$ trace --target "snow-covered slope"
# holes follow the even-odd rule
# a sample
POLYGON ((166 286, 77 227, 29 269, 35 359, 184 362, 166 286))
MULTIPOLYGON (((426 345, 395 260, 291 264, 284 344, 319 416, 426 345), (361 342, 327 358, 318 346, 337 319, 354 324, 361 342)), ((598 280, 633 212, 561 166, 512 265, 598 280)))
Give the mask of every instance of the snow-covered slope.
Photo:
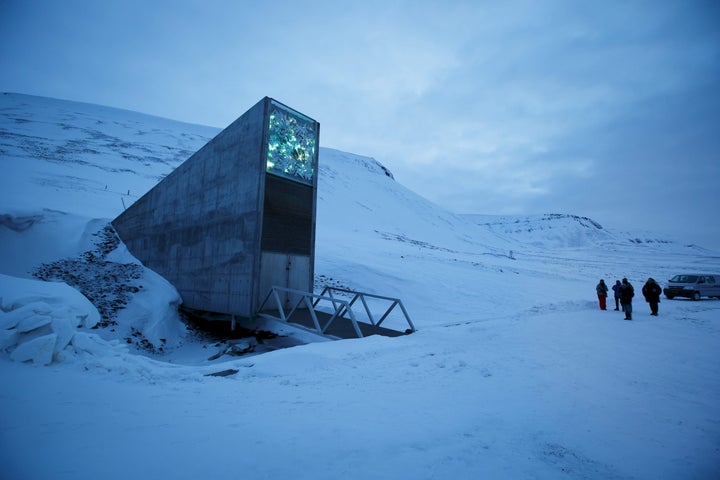
POLYGON ((320 149, 316 267, 316 287, 328 283, 401 298, 419 331, 409 336, 315 343, 253 356, 216 355, 224 347, 189 334, 175 312, 178 295, 162 278, 138 264, 104 229, 109 221, 218 132, 214 129, 99 106, 14 94, 0 94, 0 374, 0 461, 9 478, 187 478, 248 476, 252 478, 714 478, 720 471, 717 453, 720 430, 718 355, 720 301, 662 301, 660 318, 648 317, 639 289, 649 275, 661 281, 680 271, 720 271, 719 254, 642 234, 617 232, 590 219, 565 215, 525 217, 461 216, 448 212, 401 185, 387 168, 374 159, 327 148, 320 149), (626 323, 617 312, 597 310, 594 287, 600 277, 608 281, 627 276, 636 287, 635 320, 626 323), (38 281, 56 275, 84 284, 85 298, 63 283, 38 281), (238 370, 234 376, 217 378, 204 375, 224 369, 238 370))
POLYGON ((2 93, 0 97, 0 152, 4 170, 10 170, 13 174, 0 176, 0 203, 5 211, 37 211, 39 206, 85 217, 113 218, 123 210, 123 202, 129 203, 148 190, 217 133, 218 129, 182 123, 127 111, 87 104, 8 93, 2 93))
POLYGON ((691 249, 701 252, 705 250, 695 245, 684 245, 685 249, 671 239, 663 238, 651 232, 619 232, 606 229, 601 225, 589 218, 565 214, 552 214, 524 216, 478 215, 462 215, 472 222, 484 227, 487 231, 501 234, 527 247, 535 246, 542 248, 619 248, 646 245, 654 247, 669 246, 665 250, 683 251, 692 255, 691 249))

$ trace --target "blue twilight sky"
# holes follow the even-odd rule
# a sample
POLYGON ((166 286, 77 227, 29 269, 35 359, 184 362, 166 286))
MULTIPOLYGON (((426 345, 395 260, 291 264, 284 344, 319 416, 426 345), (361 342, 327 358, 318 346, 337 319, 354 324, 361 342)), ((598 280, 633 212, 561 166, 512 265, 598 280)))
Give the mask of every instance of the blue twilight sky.
POLYGON ((521 214, 565 212, 589 217, 610 228, 665 233, 679 240, 720 250, 720 2, 712 0, 592 1, 457 1, 333 0, 325 1, 117 0, 0 0, 0 90, 109 105, 193 123, 224 127, 266 95, 274 98, 320 121, 322 146, 374 157, 391 169, 400 183, 456 213, 521 214))

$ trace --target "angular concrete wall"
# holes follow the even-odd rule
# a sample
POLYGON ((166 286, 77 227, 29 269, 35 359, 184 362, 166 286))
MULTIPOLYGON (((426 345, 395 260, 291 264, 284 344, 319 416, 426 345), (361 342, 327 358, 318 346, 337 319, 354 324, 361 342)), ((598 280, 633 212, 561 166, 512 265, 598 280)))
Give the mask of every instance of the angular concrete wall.
POLYGON ((117 218, 112 223, 132 254, 172 283, 182 296, 184 305, 194 309, 235 314, 248 317, 253 315, 257 306, 257 279, 260 267, 260 250, 265 173, 265 113, 270 99, 266 97, 224 130, 117 218))

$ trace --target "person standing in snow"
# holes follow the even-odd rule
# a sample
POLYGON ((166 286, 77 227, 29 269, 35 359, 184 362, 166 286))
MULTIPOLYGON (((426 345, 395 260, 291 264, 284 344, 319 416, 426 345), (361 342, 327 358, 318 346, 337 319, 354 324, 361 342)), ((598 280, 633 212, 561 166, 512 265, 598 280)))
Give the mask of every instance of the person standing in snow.
POLYGON ((603 279, 602 278, 596 287, 597 297, 598 295, 599 305, 601 310, 606 310, 606 300, 608 292, 608 288, 603 279))
POLYGON ((621 295, 622 286, 620 280, 616 280, 615 286, 614 284, 612 288, 612 289, 614 291, 615 309, 613 310, 618 311, 619 309, 619 303, 621 295))
POLYGON ((651 276, 645 284, 642 289, 643 296, 645 297, 646 302, 648 302, 651 310, 651 315, 656 316, 658 315, 658 305, 660 302, 660 295, 662 291, 661 287, 657 283, 651 276))
POLYGON ((627 279, 628 278, 622 278, 622 285, 620 302, 625 313, 625 320, 632 320, 632 299, 634 296, 634 289, 627 279))

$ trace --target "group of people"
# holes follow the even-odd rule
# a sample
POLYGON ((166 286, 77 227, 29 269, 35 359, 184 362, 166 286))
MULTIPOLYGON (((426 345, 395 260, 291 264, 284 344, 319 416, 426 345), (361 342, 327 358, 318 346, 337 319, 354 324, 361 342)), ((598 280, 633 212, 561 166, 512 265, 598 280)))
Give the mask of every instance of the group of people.
MULTIPOLYGON (((626 277, 621 280, 617 280, 612 287, 614 293, 615 305, 615 312, 621 309, 625 314, 625 320, 632 320, 632 299, 634 296, 634 289, 626 277)), ((658 283, 650 276, 642 289, 643 295, 651 310, 651 315, 657 317, 662 289, 658 283)), ((599 304, 601 310, 606 310, 606 302, 609 290, 603 279, 601 279, 596 287, 599 304)))

